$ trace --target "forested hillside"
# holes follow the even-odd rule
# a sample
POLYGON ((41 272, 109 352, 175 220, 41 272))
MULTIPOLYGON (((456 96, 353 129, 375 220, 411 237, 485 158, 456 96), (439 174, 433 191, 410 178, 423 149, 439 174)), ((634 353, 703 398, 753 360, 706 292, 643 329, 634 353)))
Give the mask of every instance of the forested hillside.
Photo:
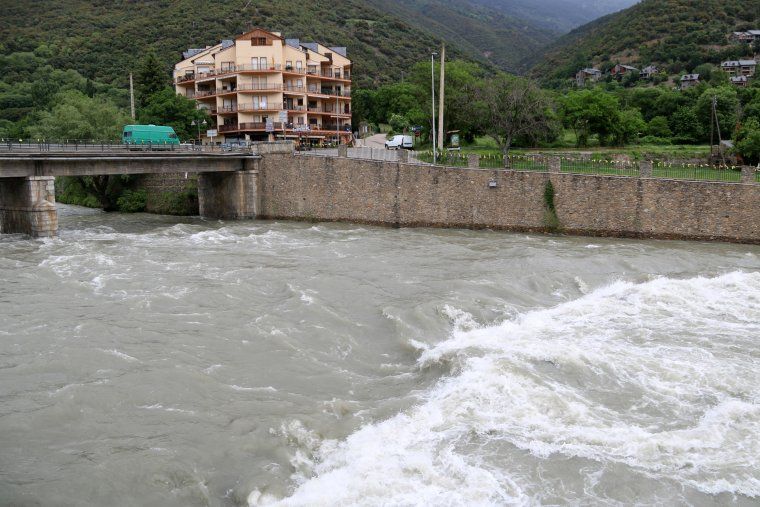
POLYGON ((500 8, 491 8, 483 5, 477 0, 460 1, 444 0, 368 0, 380 10, 389 10, 413 25, 418 26, 445 40, 449 46, 457 49, 470 60, 491 63, 502 70, 518 73, 525 69, 521 63, 536 54, 544 47, 559 36, 559 31, 528 21, 500 8))
POLYGON ((517 70, 518 64, 555 38, 555 34, 527 23, 470 3, 437 0, 385 1, 344 0, 338 3, 327 0, 314 0, 306 4, 299 2, 274 2, 262 0, 236 0, 224 2, 204 2, 196 0, 163 1, 159 0, 136 1, 31 0, 17 3, 5 2, 0 20, 0 45, 6 53, 35 50, 40 44, 46 44, 52 53, 49 63, 58 69, 74 69, 90 79, 122 85, 126 83, 127 72, 149 47, 154 49, 169 69, 184 49, 213 43, 240 33, 253 26, 260 26, 306 40, 313 38, 331 44, 347 46, 356 64, 354 73, 361 87, 398 80, 410 63, 422 59, 443 40, 447 41, 449 54, 487 65, 491 62, 505 70, 517 70))
POLYGON ((565 33, 575 28, 607 14, 621 10, 634 4, 639 0, 473 0, 474 2, 511 17, 528 21, 533 25, 558 32, 565 33))
POLYGON ((641 3, 621 12, 607 16, 573 31, 548 47, 541 62, 532 69, 531 74, 547 82, 559 83, 572 77, 578 69, 594 64, 598 65, 608 62, 638 65, 657 64, 663 67, 665 71, 672 74, 692 70, 702 63, 719 63, 722 58, 736 57, 737 47, 729 43, 728 37, 731 32, 738 29, 757 28, 760 23, 760 0, 643 0, 641 3))

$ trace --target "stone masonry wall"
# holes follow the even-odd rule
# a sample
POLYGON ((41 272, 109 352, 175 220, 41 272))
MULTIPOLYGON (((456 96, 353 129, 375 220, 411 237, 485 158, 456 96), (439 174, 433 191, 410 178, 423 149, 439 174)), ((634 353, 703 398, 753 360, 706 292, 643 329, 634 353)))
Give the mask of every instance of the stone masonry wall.
POLYGON ((146 207, 146 212, 163 214, 170 213, 178 208, 184 208, 187 215, 198 215, 197 186, 198 174, 168 173, 166 174, 141 174, 135 184, 136 188, 145 190, 147 194, 146 207))
POLYGON ((328 157, 312 157, 285 155, 265 155, 259 173, 259 217, 266 218, 357 222, 398 226, 415 226, 487 228, 521 231, 547 231, 544 191, 550 178, 554 189, 554 202, 561 231, 576 234, 608 236, 711 240, 760 243, 760 185, 575 174, 451 168, 328 157))

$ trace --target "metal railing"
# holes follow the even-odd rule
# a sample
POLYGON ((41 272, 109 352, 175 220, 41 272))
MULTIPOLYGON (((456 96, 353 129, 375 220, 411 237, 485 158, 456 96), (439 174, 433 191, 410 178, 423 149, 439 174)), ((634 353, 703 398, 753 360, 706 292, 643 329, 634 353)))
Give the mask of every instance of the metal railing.
POLYGON ((676 179, 701 180, 721 181, 730 182, 740 182, 742 178, 741 167, 730 166, 720 167, 698 164, 674 164, 659 162, 653 165, 652 172, 652 176, 657 178, 676 179))

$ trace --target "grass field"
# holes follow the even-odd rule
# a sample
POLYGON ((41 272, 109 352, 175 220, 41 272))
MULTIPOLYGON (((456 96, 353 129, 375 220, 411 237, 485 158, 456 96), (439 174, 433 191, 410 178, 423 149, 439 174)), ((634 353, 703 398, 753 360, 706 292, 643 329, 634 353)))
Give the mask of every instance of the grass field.
MULTIPOLYGON (((721 169, 698 164, 672 164, 661 162, 655 162, 653 166, 652 177, 667 179, 702 180, 712 181, 741 182, 741 169, 737 167, 721 169)), ((602 159, 561 157, 561 173, 610 175, 636 177, 640 174, 638 161, 624 162, 616 162, 602 159)), ((515 154, 510 157, 509 168, 520 171, 549 171, 548 164, 545 157, 526 154, 515 154)), ((464 150, 460 152, 449 152, 438 155, 437 164, 453 167, 468 167, 468 152, 464 150)), ((485 169, 499 169, 504 168, 503 159, 499 153, 486 152, 480 154, 479 167, 485 169)), ((432 163, 432 153, 428 152, 418 153, 418 159, 424 162, 432 163)), ((755 177, 760 183, 760 172, 755 177)))

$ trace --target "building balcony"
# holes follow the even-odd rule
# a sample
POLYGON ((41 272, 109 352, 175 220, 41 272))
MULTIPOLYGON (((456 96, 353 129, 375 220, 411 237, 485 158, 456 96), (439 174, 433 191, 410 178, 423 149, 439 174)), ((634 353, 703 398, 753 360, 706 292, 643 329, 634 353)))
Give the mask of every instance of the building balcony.
POLYGON ((306 112, 306 107, 301 105, 295 105, 284 103, 283 105, 283 109, 288 111, 289 112, 296 112, 301 113, 306 112))
POLYGON ((277 105, 271 104, 272 105, 264 104, 259 104, 253 103, 251 104, 242 104, 238 105, 238 111, 243 112, 253 112, 257 111, 270 112, 277 112, 283 109, 277 105))
POLYGON ((174 81, 174 84, 189 84, 194 82, 195 80, 195 74, 193 73, 177 77, 174 81))
MULTIPOLYGON (((255 131, 266 131, 266 122, 242 122, 232 124, 222 125, 218 127, 219 132, 232 132, 255 131)), ((280 122, 273 122, 273 127, 275 131, 282 131, 284 125, 280 122)))
POLYGON ((210 110, 210 114, 215 115, 234 114, 238 112, 238 106, 235 105, 231 106, 224 106, 220 108, 213 108, 210 110))
POLYGON ((330 108, 322 107, 316 106, 318 107, 308 107, 308 114, 329 115, 335 115, 343 117, 351 116, 351 112, 343 110, 344 111, 337 110, 334 108, 330 108))
POLYGON ((326 88, 318 88, 310 86, 307 91, 307 94, 312 95, 317 95, 325 97, 351 98, 351 90, 338 90, 326 88))
POLYGON ((293 86, 287 85, 283 87, 283 91, 284 93, 293 94, 298 94, 302 95, 302 94, 306 93, 306 88, 303 86, 293 86))

